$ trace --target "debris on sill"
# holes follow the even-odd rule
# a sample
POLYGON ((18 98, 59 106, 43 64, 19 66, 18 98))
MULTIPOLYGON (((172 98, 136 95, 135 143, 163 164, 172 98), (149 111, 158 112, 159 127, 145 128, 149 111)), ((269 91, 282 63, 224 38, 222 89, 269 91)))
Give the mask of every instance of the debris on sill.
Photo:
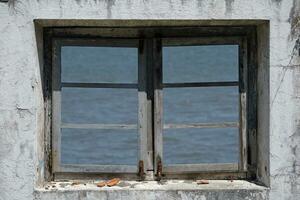
POLYGON ((246 181, 240 180, 234 180, 231 183, 230 179, 226 180, 209 180, 205 179, 191 180, 163 180, 163 183, 155 181, 142 181, 144 182, 136 181, 124 180, 117 178, 109 180, 98 179, 96 180, 65 180, 58 182, 50 182, 46 185, 42 189, 46 191, 73 190, 77 191, 78 190, 119 190, 138 189, 153 190, 157 189, 162 190, 170 190, 177 189, 175 190, 188 189, 212 189, 216 188, 231 189, 246 189, 251 188, 264 189, 263 187, 246 181))
POLYGON ((74 183, 73 181, 71 185, 73 186, 81 184, 80 182, 76 181, 74 183))
POLYGON ((107 185, 107 186, 111 187, 117 185, 120 181, 120 179, 119 178, 115 178, 111 180, 106 183, 107 185))
POLYGON ((100 182, 96 184, 98 188, 99 187, 103 187, 106 186, 106 182, 102 181, 103 182, 100 182))
POLYGON ((203 180, 205 179, 196 181, 198 185, 203 184, 209 184, 209 181, 207 180, 203 180))
POLYGON ((96 184, 98 188, 99 187, 103 187, 106 186, 111 187, 119 184, 120 180, 119 178, 115 178, 113 179, 112 179, 106 182, 103 181, 96 184))

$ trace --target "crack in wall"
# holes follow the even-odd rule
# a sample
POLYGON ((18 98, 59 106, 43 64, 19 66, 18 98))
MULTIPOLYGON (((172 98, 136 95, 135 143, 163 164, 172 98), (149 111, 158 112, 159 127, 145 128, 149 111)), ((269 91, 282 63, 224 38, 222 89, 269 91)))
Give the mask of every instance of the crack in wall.
MULTIPOLYGON (((287 66, 283 66, 283 71, 280 79, 279 84, 275 91, 275 94, 271 102, 271 110, 281 87, 283 82, 284 81, 287 70, 292 67, 298 67, 298 65, 292 64, 292 62, 295 56, 300 56, 300 1, 296 0, 293 0, 293 4, 291 8, 288 21, 291 25, 290 38, 290 40, 295 40, 294 46, 291 55, 291 57, 287 66)), ((279 3, 282 1, 280 0, 272 0, 278 3, 279 3)))
POLYGON ((292 40, 293 39, 300 38, 300 1, 298 0, 293 0, 293 5, 290 11, 288 22, 291 24, 291 32, 290 36, 292 40))
POLYGON ((233 10, 232 6, 233 7, 234 0, 225 0, 226 12, 225 10, 226 15, 228 15, 232 13, 232 8, 233 10))

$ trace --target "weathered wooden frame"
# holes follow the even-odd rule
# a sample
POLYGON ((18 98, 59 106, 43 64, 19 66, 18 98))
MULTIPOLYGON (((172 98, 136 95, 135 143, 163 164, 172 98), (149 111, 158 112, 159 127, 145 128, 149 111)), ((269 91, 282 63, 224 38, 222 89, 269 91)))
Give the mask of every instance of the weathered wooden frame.
POLYGON ((224 37, 184 38, 162 38, 162 46, 185 46, 208 45, 238 45, 239 65, 239 81, 214 82, 184 83, 162 83, 162 63, 161 48, 157 53, 155 69, 156 75, 158 77, 155 90, 155 106, 154 115, 156 129, 154 141, 155 141, 156 157, 155 155, 156 163, 163 160, 163 129, 168 128, 216 128, 239 127, 239 143, 240 147, 239 158, 239 163, 193 164, 183 164, 163 165, 163 176, 166 178, 170 177, 171 178, 174 173, 180 178, 184 174, 190 173, 221 172, 225 172, 236 173, 240 175, 246 175, 247 169, 247 100, 246 102, 247 94, 247 90, 245 86, 247 85, 247 59, 246 50, 247 44, 245 43, 246 39, 243 37, 224 37), (230 122, 206 124, 176 124, 170 125, 166 124, 162 124, 162 115, 163 106, 162 99, 163 88, 199 87, 220 87, 239 86, 239 106, 240 110, 239 117, 240 115, 239 123, 230 122))
MULTIPOLYGON (((89 46, 126 47, 139 48, 139 41, 135 39, 96 39, 90 39, 74 38, 70 39, 64 38, 53 38, 53 52, 52 61, 53 65, 52 70, 52 149, 53 173, 61 173, 65 172, 80 173, 84 172, 95 173, 137 173, 137 166, 121 165, 90 165, 68 164, 61 164, 61 128, 70 128, 74 129, 78 128, 117 129, 131 129, 136 127, 142 127, 141 123, 137 126, 118 124, 80 124, 62 123, 61 118, 61 87, 73 87, 96 88, 117 88, 122 89, 126 88, 135 89, 141 88, 140 84, 116 83, 118 84, 98 83, 63 83, 61 80, 61 56, 60 54, 62 46, 89 46)), ((142 141, 144 132, 143 132, 141 128, 138 129, 139 141, 142 141)), ((143 145, 139 145, 139 151, 144 152, 143 145)), ((143 155, 139 152, 139 160, 142 160, 143 155)), ((145 115, 142 112, 139 117, 145 115)))
MULTIPOLYGON (((57 87, 53 82, 52 77, 52 71, 56 73, 52 66, 54 63, 54 56, 50 53, 53 46, 51 41, 55 38, 67 39, 71 42, 71 39, 84 39, 85 41, 102 39, 107 40, 114 39, 135 39, 139 40, 139 66, 149 66, 144 69, 148 75, 144 75, 142 80, 138 84, 120 85, 101 85, 93 84, 73 85, 71 84, 66 86, 71 87, 118 87, 130 88, 138 86, 138 91, 145 91, 138 93, 139 102, 145 102, 144 106, 139 106, 139 112, 145 112, 147 117, 139 119, 145 125, 141 128, 146 133, 140 139, 140 144, 145 147, 139 150, 144 162, 144 171, 147 178, 152 179, 155 172, 157 155, 154 151, 161 152, 156 148, 153 140, 155 127, 154 123, 157 118, 151 117, 151 113, 155 108, 154 99, 161 94, 155 90, 164 87, 184 87, 188 85, 184 84, 170 84, 156 85, 155 89, 148 86, 153 81, 153 75, 156 71, 150 69, 152 65, 157 65, 152 62, 153 58, 158 56, 155 52, 150 50, 158 44, 152 41, 162 40, 169 41, 168 45, 172 45, 172 41, 176 43, 180 42, 184 45, 193 45, 195 42, 208 45, 213 43, 226 44, 230 44, 239 37, 243 42, 239 44, 240 60, 243 60, 241 67, 247 67, 248 71, 240 72, 240 78, 243 77, 245 81, 243 87, 239 91, 245 92, 249 95, 240 95, 240 101, 247 108, 239 112, 246 112, 246 116, 244 120, 240 120, 241 124, 246 124, 243 136, 241 142, 241 155, 243 162, 237 165, 226 164, 213 166, 204 164, 200 165, 190 165, 186 171, 181 171, 181 166, 169 166, 169 169, 163 168, 164 178, 183 178, 194 179, 198 178, 219 179, 249 179, 254 180, 256 176, 257 158, 257 143, 256 139, 257 119, 256 101, 257 95, 256 87, 257 69, 257 61, 256 26, 249 25, 247 26, 192 26, 182 27, 178 26, 160 27, 106 27, 74 27, 70 28, 66 27, 49 27, 44 29, 44 45, 45 49, 44 54, 45 61, 44 80, 44 90, 46 115, 45 126, 45 137, 47 141, 45 147, 45 152, 47 152, 46 163, 49 170, 49 176, 53 179, 97 177, 104 177, 119 176, 125 178, 134 179, 141 178, 131 169, 120 172, 112 168, 108 170, 101 170, 91 167, 84 170, 71 170, 68 172, 55 172, 52 161, 55 156, 55 150, 49 147, 53 142, 54 137, 49 137, 55 128, 51 122, 53 106, 52 97, 58 95, 51 92, 53 88, 57 87), (134 172, 127 174, 126 171, 134 172), (211 171, 211 167, 216 167, 211 171)), ((171 125, 164 128, 177 126, 177 128, 184 127, 214 127, 214 124, 171 125)), ((189 83, 188 87, 219 86, 214 83, 194 84, 189 83)), ((113 124, 106 127, 111 128, 126 128, 130 129, 136 127, 124 125, 117 126, 113 124)), ((227 85, 237 85, 233 81, 227 85)), ((236 126, 233 124, 226 124, 229 126, 236 126)), ((94 125, 94 128, 104 128, 98 127, 94 125)))

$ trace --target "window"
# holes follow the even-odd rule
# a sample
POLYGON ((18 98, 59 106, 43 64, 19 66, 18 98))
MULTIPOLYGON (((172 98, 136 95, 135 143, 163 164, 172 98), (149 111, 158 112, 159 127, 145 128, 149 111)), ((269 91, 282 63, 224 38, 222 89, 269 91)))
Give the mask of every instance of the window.
POLYGON ((45 32, 46 46, 52 53, 45 53, 51 66, 49 86, 52 99, 51 133, 52 137, 52 172, 57 179, 67 176, 91 175, 104 176, 119 176, 143 179, 192 178, 203 177, 223 179, 232 178, 250 178, 255 170, 256 160, 256 97, 255 84, 256 78, 255 51, 248 51, 255 45, 252 29, 233 29, 231 33, 219 27, 209 29, 183 27, 179 28, 148 28, 81 29, 51 28, 45 32))

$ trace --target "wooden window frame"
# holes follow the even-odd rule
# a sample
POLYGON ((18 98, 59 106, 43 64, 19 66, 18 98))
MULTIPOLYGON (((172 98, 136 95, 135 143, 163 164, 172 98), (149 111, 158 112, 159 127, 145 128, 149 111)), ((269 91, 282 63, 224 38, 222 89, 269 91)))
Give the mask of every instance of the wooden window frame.
MULTIPOLYGON (((127 40, 117 39, 77 39, 53 38, 53 53, 52 82, 52 107, 53 111, 52 118, 52 146, 53 172, 56 173, 70 172, 81 173, 85 172, 94 173, 113 173, 117 172, 128 173, 136 173, 137 169, 137 166, 125 165, 94 165, 72 164, 61 164, 61 128, 70 128, 74 129, 78 128, 101 129, 134 129, 138 126, 134 126, 125 124, 84 124, 66 123, 62 123, 61 118, 61 91, 62 87, 70 88, 74 87, 79 88, 107 88, 130 89, 138 89, 139 84, 115 83, 101 83, 63 82, 61 80, 61 46, 78 46, 85 47, 83 46, 116 47, 123 47, 138 48, 138 40, 134 39, 127 40)), ((139 132, 139 140, 143 140, 143 132, 139 132)), ((142 155, 138 157, 141 159, 142 155)), ((139 123, 138 127, 140 127, 139 123)))
MULTIPOLYGON (((186 178, 189 174, 193 174, 193 176, 199 176, 196 174, 215 173, 234 174, 234 177, 246 177, 247 167, 247 107, 246 103, 247 93, 246 87, 247 83, 246 73, 247 75, 247 57, 246 53, 247 45, 245 37, 211 37, 177 38, 163 38, 161 43, 163 47, 176 46, 190 46, 213 45, 238 45, 238 51, 239 59, 238 57, 239 69, 239 79, 237 82, 233 81, 202 82, 174 83, 163 83, 161 79, 156 80, 155 96, 154 117, 155 121, 162 122, 163 115, 161 112, 163 109, 163 88, 177 88, 224 87, 239 86, 239 120, 238 124, 233 122, 215 123, 202 123, 180 124, 167 124, 163 125, 160 123, 155 123, 156 128, 154 141, 155 141, 156 150, 155 154, 156 164, 162 160, 163 154, 163 129, 172 128, 215 128, 235 127, 239 128, 239 163, 222 163, 200 164, 181 164, 163 165, 162 171, 165 178, 180 178, 178 177, 186 178)), ((156 59, 157 63, 155 71, 161 75, 155 75, 158 77, 162 77, 162 61, 161 52, 162 48, 161 47, 156 59)), ((156 174, 158 173, 156 169, 156 174)))
MULTIPOLYGON (((51 27, 44 30, 45 61, 44 80, 44 89, 47 102, 45 108, 49 116, 45 123, 46 129, 45 133, 52 147, 47 158, 52 179, 56 180, 68 178, 104 178, 117 176, 128 179, 141 179, 145 180, 166 179, 195 179, 199 178, 218 179, 249 179, 254 180, 256 176, 257 160, 257 143, 256 139, 257 119, 256 101, 257 97, 256 86, 257 70, 256 39, 256 30, 255 26, 236 27, 150 27, 146 28, 140 27, 118 27, 110 28, 106 27, 88 28, 84 27, 68 28, 59 28, 51 27), (138 105, 139 159, 137 166, 114 166, 110 165, 80 166, 61 166, 59 162, 60 157, 57 151, 59 147, 59 127, 57 121, 61 120, 58 115, 60 108, 60 89, 62 85, 59 79, 55 78, 60 76, 60 71, 56 66, 60 65, 60 48, 63 45, 100 46, 107 46, 134 47, 138 48, 138 84, 93 84, 67 83, 62 86, 67 87, 86 87, 97 88, 101 87, 128 88, 138 88, 138 105), (239 72, 240 112, 239 124, 243 127, 240 130, 240 159, 238 164, 189 164, 164 166, 162 162, 162 174, 158 174, 158 166, 162 158, 162 132, 163 128, 162 117, 162 91, 164 87, 195 87, 226 86, 236 85, 235 82, 204 83, 162 84, 162 46, 195 45, 224 45, 226 44, 239 45, 239 72)), ((183 126, 200 127, 211 127, 217 125, 211 124, 189 124, 183 126)), ((232 124, 224 124, 224 126, 235 126, 232 124)))

